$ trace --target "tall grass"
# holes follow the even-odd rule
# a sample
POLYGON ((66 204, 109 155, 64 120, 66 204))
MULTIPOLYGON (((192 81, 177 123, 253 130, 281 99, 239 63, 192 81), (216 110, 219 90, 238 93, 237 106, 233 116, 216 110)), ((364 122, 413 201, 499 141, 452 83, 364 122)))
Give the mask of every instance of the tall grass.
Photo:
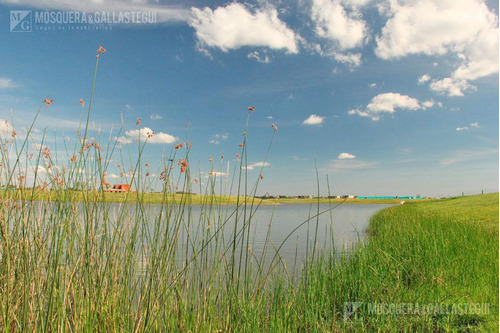
MULTIPOLYGON (((118 140, 99 141, 99 133, 90 128, 101 51, 97 56, 89 101, 82 109, 81 125, 73 149, 66 148, 66 156, 53 156, 44 133, 40 140, 32 136, 37 116, 51 103, 43 102, 24 138, 13 132, 0 138, 1 150, 0 178, 6 189, 2 191, 0 213, 0 331, 121 331, 131 332, 154 331, 308 331, 417 329, 452 329, 493 324, 489 317, 463 317, 459 316, 419 317, 408 325, 407 317, 373 316, 360 312, 359 320, 343 318, 344 302, 359 301, 444 302, 467 301, 492 303, 492 310, 498 306, 498 253, 491 245, 498 242, 498 226, 490 222, 491 214, 477 216, 477 206, 486 204, 481 200, 468 209, 461 203, 462 214, 453 214, 457 206, 441 207, 437 204, 407 205, 382 212, 373 219, 371 242, 352 253, 341 255, 317 249, 318 219, 320 202, 305 221, 289 221, 297 225, 295 229, 309 228, 312 240, 304 263, 294 263, 303 267, 299 281, 280 255, 281 245, 270 242, 271 218, 263 248, 259 255, 252 251, 254 216, 262 201, 255 199, 261 177, 252 180, 247 172, 247 130, 254 108, 249 108, 238 164, 229 178, 216 177, 214 161, 211 175, 203 187, 189 163, 191 144, 176 145, 165 157, 159 169, 162 192, 156 205, 151 205, 147 192, 154 185, 143 157, 148 138, 138 141, 136 159, 131 152, 125 160, 118 140), (110 161, 118 153, 126 179, 136 191, 117 195, 122 203, 109 204, 107 173, 110 161), (188 194, 194 186, 199 186, 199 215, 192 212, 193 196, 188 194)), ((274 125, 264 162, 268 158, 276 130, 274 125)), ((498 197, 483 196, 492 200, 487 207, 495 206, 498 213, 498 197)), ((293 232, 284 239, 293 240, 293 232)))

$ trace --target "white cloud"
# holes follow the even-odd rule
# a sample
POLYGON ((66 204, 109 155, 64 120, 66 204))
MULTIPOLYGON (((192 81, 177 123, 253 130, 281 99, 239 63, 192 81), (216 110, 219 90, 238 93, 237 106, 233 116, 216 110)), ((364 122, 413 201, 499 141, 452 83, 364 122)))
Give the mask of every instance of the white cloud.
POLYGON ((339 154, 337 158, 340 160, 351 159, 355 159, 356 157, 355 155, 348 153, 344 153, 346 152, 339 154))
POLYGON ((406 95, 402 95, 397 93, 386 93, 375 96, 367 106, 367 110, 377 113, 383 112, 394 113, 396 108, 415 110, 420 108, 418 100, 410 97, 406 95))
MULTIPOLYGON (((456 69, 451 75, 452 79, 456 81, 471 80, 497 73, 499 69, 498 20, 494 12, 490 11, 483 0, 463 0, 459 1, 447 0, 420 0, 418 1, 391 1, 385 13, 389 18, 382 30, 381 35, 376 38, 377 47, 375 51, 378 56, 384 59, 391 59, 398 58, 412 54, 443 55, 453 53, 457 55, 456 69)), ((455 91, 449 96, 461 96, 462 92, 455 91)))
POLYGON ((328 168, 328 170, 333 171, 343 171, 356 170, 372 168, 378 164, 377 162, 371 162, 352 159, 345 159, 343 160, 336 160, 332 161, 328 168))
POLYGON ((10 79, 2 77, 0 77, 0 89, 4 89, 16 87, 16 84, 10 79))
POLYGON ((480 128, 480 126, 478 122, 474 122, 469 124, 470 127, 466 126, 458 127, 457 126, 456 131, 464 131, 469 129, 470 128, 480 128))
POLYGON ((445 93, 449 96, 463 96, 465 91, 473 91, 478 89, 469 83, 465 80, 459 80, 452 78, 445 78, 441 80, 434 80, 430 85, 431 90, 440 93, 445 93))
POLYGON ((482 148, 483 149, 469 150, 461 150, 454 153, 454 155, 449 158, 439 161, 440 166, 448 166, 459 163, 474 161, 494 155, 498 155, 498 149, 494 149, 482 148))
POLYGON ((154 114, 150 116, 150 119, 153 120, 158 120, 162 119, 162 116, 157 114, 154 114))
POLYGON ((50 168, 49 170, 44 167, 40 165, 37 165, 35 169, 36 170, 32 170, 38 174, 44 174, 51 173, 51 172, 50 168))
POLYGON ((432 78, 427 74, 422 75, 418 80, 418 83, 421 84, 422 84, 429 81, 432 78))
POLYGON ((259 52, 257 51, 255 51, 250 53, 246 56, 250 59, 254 59, 258 62, 262 63, 266 63, 266 64, 270 62, 270 59, 268 55, 266 54, 261 56, 259 52))
POLYGON ((335 52, 333 52, 332 57, 337 61, 343 63, 347 65, 352 69, 356 68, 361 66, 361 53, 348 53, 344 54, 335 52))
POLYGON ((426 107, 430 107, 431 101, 426 101, 421 105, 419 101, 406 95, 402 95, 397 93, 383 93, 374 97, 367 106, 365 110, 355 109, 349 111, 348 114, 352 115, 356 114, 362 117, 368 117, 375 121, 380 119, 381 115, 385 113, 391 114, 395 113, 397 109, 416 110, 421 109, 425 109, 426 107))
POLYGON ((201 49, 205 46, 214 48, 218 48, 225 52, 231 50, 238 49, 244 46, 267 47, 273 49, 284 49, 290 53, 298 53, 295 33, 290 29, 278 17, 278 13, 276 9, 269 5, 263 8, 257 9, 253 14, 244 4, 236 3, 232 3, 226 6, 217 7, 214 11, 206 6, 204 9, 192 8, 192 17, 188 22, 195 30, 201 49))
POLYGON ((431 99, 431 100, 426 101, 422 102, 422 108, 424 109, 433 107, 435 104, 434 100, 431 99))
POLYGON ((10 123, 6 120, 0 118, 0 135, 3 136, 9 136, 13 133, 12 132, 14 129, 10 123))
POLYGON ((324 120, 325 118, 324 116, 320 116, 313 114, 303 121, 304 126, 305 125, 317 125, 321 124, 324 120))
POLYGON ((122 137, 115 137, 114 139, 116 142, 117 143, 122 145, 132 143, 133 141, 133 140, 124 136, 120 136, 122 137))
POLYGON ((224 172, 212 171, 214 170, 207 172, 207 176, 213 176, 218 177, 216 176, 222 177, 220 176, 225 176, 228 174, 224 172))
POLYGON ((153 144, 167 144, 172 143, 178 140, 178 138, 168 134, 161 132, 156 133, 148 127, 126 131, 125 132, 126 136, 125 140, 118 138, 118 139, 123 141, 123 143, 130 143, 130 140, 137 141, 140 139, 142 141, 146 141, 153 144), (148 138, 151 134, 152 136, 148 138))
POLYGON ((377 84, 376 83, 373 83, 369 84, 369 87, 372 88, 376 88, 377 86, 377 84))
MULTIPOLYGON (((152 2, 144 0, 82 0, 78 1, 70 0, 52 0, 48 1, 32 0, 23 0, 23 7, 38 8, 45 10, 54 10, 81 11, 89 13, 108 11, 151 12, 156 12, 157 23, 166 22, 171 22, 188 21, 190 14, 190 10, 181 6, 159 4, 157 0, 152 2)), ((17 6, 20 2, 17 0, 0 0, 1 3, 17 6)), ((135 24, 137 27, 141 24, 135 24)), ((135 26, 129 24, 130 27, 135 26)))
POLYGON ((253 170, 255 168, 261 167, 265 167, 270 165, 270 163, 266 162, 255 162, 257 163, 253 163, 246 166, 243 166, 243 168, 249 170, 253 170))
POLYGON ((229 134, 228 133, 224 133, 222 134, 218 134, 212 135, 211 140, 210 138, 209 143, 214 144, 220 144, 220 141, 223 140, 223 141, 228 139, 229 138, 229 134))
POLYGON ((361 14, 356 8, 366 2, 364 1, 347 2, 344 4, 338 0, 313 0, 311 11, 311 18, 315 24, 315 31, 318 36, 330 40, 341 50, 346 50, 362 46, 367 37, 367 29, 366 24, 361 18, 361 14))

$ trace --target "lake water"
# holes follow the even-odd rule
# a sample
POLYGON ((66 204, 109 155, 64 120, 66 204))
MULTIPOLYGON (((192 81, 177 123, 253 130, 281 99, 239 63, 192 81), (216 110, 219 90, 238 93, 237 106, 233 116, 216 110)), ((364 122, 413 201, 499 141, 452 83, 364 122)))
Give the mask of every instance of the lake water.
POLYGON ((250 253, 254 261, 263 258, 266 266, 279 258, 282 262, 286 263, 287 269, 294 271, 299 270, 306 257, 311 255, 316 239, 316 246, 315 253, 321 252, 333 252, 330 250, 352 249, 358 241, 363 240, 370 218, 374 213, 392 205, 374 204, 343 204, 339 205, 319 204, 282 204, 261 206, 251 211, 249 207, 245 209, 241 206, 236 213, 235 206, 219 206, 214 210, 199 205, 183 206, 182 212, 171 210, 169 219, 165 212, 160 212, 160 205, 148 205, 147 214, 148 234, 159 232, 163 234, 178 235, 180 249, 184 249, 191 256, 199 250, 201 245, 209 238, 208 247, 212 243, 220 244, 218 251, 225 248, 226 254, 231 252, 233 244, 236 216, 238 215, 236 254, 239 258, 242 248, 245 254, 250 253), (247 221, 250 227, 241 232, 243 221, 247 221), (161 226, 165 220, 170 220, 170 226, 161 226), (279 257, 275 254, 279 251, 279 257), (218 237, 218 241, 213 240, 218 237))

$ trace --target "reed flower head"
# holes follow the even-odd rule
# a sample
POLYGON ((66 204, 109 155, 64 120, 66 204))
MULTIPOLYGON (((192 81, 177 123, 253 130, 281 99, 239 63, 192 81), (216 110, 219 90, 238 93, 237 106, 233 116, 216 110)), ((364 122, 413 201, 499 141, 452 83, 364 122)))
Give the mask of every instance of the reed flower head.
POLYGON ((141 120, 141 118, 137 118, 136 122, 136 126, 140 126, 141 120))
POLYGON ((45 147, 43 151, 43 156, 46 158, 50 158, 51 156, 50 149, 47 147, 45 147))
POLYGON ((51 99, 50 100, 46 98, 44 98, 43 102, 46 103, 46 108, 48 108, 50 104, 55 100, 51 99))
POLYGON ((274 124, 271 124, 271 125, 275 132, 276 131, 277 131, 278 128, 276 124, 272 123, 274 124))
POLYGON ((255 112, 255 106, 250 106, 252 107, 248 107, 248 110, 251 112, 255 112))
POLYGON ((179 159, 178 165, 181 166, 181 173, 184 173, 186 170, 188 166, 188 164, 186 160, 187 159, 179 159))
POLYGON ((97 53, 96 57, 100 57, 98 56, 102 53, 105 53, 106 51, 106 49, 104 47, 100 46, 99 47, 98 51, 97 49, 97 53))
POLYGON ((239 147, 243 147, 244 145, 244 143, 240 143, 239 146, 239 147))
POLYGON ((173 148, 176 150, 177 150, 183 147, 183 144, 181 143, 177 145, 173 148))
POLYGON ((83 107, 85 104, 85 103, 81 97, 79 102, 83 107))

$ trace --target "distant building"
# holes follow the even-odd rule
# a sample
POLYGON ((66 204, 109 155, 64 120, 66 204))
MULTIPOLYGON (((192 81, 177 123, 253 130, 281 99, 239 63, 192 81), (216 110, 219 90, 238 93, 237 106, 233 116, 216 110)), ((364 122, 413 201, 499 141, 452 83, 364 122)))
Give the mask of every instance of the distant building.
POLYGON ((132 190, 129 184, 114 184, 112 188, 113 189, 108 189, 107 192, 117 192, 121 193, 126 192, 136 192, 132 190))

